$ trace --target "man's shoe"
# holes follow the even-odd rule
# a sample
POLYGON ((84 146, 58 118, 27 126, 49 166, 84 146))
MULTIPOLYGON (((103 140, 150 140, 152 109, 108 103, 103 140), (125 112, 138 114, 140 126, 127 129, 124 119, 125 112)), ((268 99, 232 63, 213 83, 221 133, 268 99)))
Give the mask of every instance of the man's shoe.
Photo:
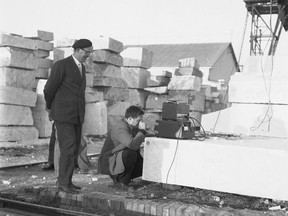
POLYGON ((81 187, 77 186, 72 183, 70 185, 71 188, 77 190, 81 190, 81 187))
POLYGON ((67 186, 58 186, 58 188, 60 191, 72 194, 78 194, 78 191, 77 191, 70 186, 69 187, 67 186))
POLYGON ((43 172, 44 171, 51 171, 55 169, 53 164, 48 163, 46 164, 42 167, 43 172))

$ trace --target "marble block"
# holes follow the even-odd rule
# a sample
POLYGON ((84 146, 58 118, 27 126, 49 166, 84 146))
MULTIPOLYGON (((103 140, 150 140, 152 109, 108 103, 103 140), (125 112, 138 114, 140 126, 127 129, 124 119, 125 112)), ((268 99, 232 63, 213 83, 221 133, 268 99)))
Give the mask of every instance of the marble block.
POLYGON ((34 55, 33 51, 25 51, 13 48, 4 47, 0 47, 0 67, 14 67, 24 69, 35 69, 38 67, 37 62, 35 59, 35 53, 34 55))
POLYGON ((183 102, 189 104, 191 112, 192 111, 197 111, 201 112, 204 111, 205 107, 205 97, 204 93, 196 91, 186 90, 170 90, 168 93, 168 100, 177 101, 183 102))
POLYGON ((109 87, 126 88, 128 87, 127 82, 121 78, 113 77, 95 77, 94 75, 93 82, 93 86, 96 87, 102 86, 109 87))
POLYGON ((38 130, 34 127, 15 126, 11 126, 7 127, 3 126, 0 126, 0 141, 9 141, 13 142, 17 141, 36 140, 38 140, 38 130))
POLYGON ((123 88, 107 87, 97 87, 96 89, 103 92, 104 100, 119 101, 125 101, 129 100, 129 92, 127 88, 123 88))
POLYGON ((52 128, 52 121, 49 120, 49 117, 47 112, 45 108, 46 108, 46 103, 43 94, 39 94, 38 93, 37 98, 36 106, 31 109, 32 111, 34 126, 38 130, 40 139, 41 138, 49 137, 51 136, 52 128))
POLYGON ((99 36, 99 37, 91 39, 93 45, 93 49, 96 50, 100 50, 102 49, 111 51, 119 54, 120 53, 123 51, 123 43, 119 41, 112 38, 108 37, 99 36))
POLYGON ((174 74, 174 75, 178 76, 187 75, 196 76, 202 78, 203 76, 203 74, 198 68, 194 67, 186 67, 182 68, 176 68, 174 74))
POLYGON ((135 67, 122 67, 121 69, 122 77, 127 83, 128 84, 128 88, 142 88, 142 89, 147 87, 147 80, 150 75, 150 72, 147 70, 143 68, 135 67))
POLYGON ((121 67, 110 64, 104 63, 92 63, 92 72, 94 75, 95 76, 115 77, 121 78, 122 77, 121 72, 121 67))
POLYGON ((145 108, 148 109, 161 109, 162 111, 162 106, 164 102, 166 102, 168 100, 168 96, 167 94, 163 95, 165 94, 158 95, 160 94, 150 93, 146 101, 146 105, 145 108))
POLYGON ((121 56, 123 57, 123 66, 132 67, 140 67, 145 68, 147 69, 152 67, 153 53, 153 52, 145 48, 141 47, 128 47, 121 52, 121 56))
POLYGON ((85 135, 105 135, 107 132, 107 108, 104 102, 97 102, 93 103, 86 103, 85 108, 85 115, 84 122, 82 128, 82 134, 85 135))
POLYGON ((34 85, 35 76, 35 72, 31 70, 25 70, 13 68, 3 67, 4 68, 0 68, 0 78, 1 76, 0 82, 0 86, 8 86, 25 89, 30 90, 32 90, 34 85))
POLYGON ((28 126, 32 126, 33 124, 33 118, 31 110, 32 109, 26 106, 20 106, 12 105, 0 104, 0 125, 11 125, 28 126))
POLYGON ((0 104, 5 104, 18 105, 22 106, 35 107, 37 98, 37 93, 30 90, 23 89, 21 88, 6 86, 0 86, 0 104))
POLYGON ((33 40, 22 37, 10 35, 8 34, 0 34, 0 47, 13 47, 25 49, 30 50, 37 50, 38 48, 36 42, 33 40))
POLYGON ((103 92, 94 88, 90 88, 89 91, 87 87, 86 89, 85 94, 85 102, 88 103, 99 102, 104 100, 104 97, 103 92))
POLYGON ((112 51, 104 50, 95 50, 92 54, 92 58, 93 62, 100 63, 108 63, 119 67, 123 66, 123 60, 122 56, 116 53, 110 52, 112 51))
POLYGON ((288 201, 288 175, 285 171, 288 163, 288 140, 274 137, 243 137, 240 139, 227 139, 221 138, 211 139, 207 139, 203 141, 193 140, 183 140, 146 137, 144 145, 144 158, 142 179, 149 181, 168 184, 172 184, 190 187, 256 197, 268 198, 278 200, 288 201))
POLYGON ((199 91, 201 90, 202 78, 201 78, 194 76, 190 76, 187 75, 183 76, 174 76, 171 80, 168 85, 168 90, 192 90, 199 91))
POLYGON ((197 60, 198 59, 192 58, 187 58, 183 59, 180 59, 179 62, 179 68, 181 68, 190 67, 188 68, 194 67, 198 69, 199 69, 200 66, 197 60))

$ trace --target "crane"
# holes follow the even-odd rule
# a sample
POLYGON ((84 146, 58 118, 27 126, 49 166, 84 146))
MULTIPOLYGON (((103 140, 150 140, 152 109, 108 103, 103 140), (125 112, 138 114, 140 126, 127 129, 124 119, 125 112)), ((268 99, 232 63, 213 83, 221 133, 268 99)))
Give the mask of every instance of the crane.
POLYGON ((252 16, 251 22, 250 41, 250 55, 263 55, 266 48, 270 43, 268 55, 274 55, 277 48, 277 46, 283 27, 286 32, 288 29, 288 0, 242 0, 245 2, 247 10, 252 16), (274 17, 277 16, 276 22, 272 23, 272 17, 274 17), (268 20, 266 19, 268 15, 268 20))

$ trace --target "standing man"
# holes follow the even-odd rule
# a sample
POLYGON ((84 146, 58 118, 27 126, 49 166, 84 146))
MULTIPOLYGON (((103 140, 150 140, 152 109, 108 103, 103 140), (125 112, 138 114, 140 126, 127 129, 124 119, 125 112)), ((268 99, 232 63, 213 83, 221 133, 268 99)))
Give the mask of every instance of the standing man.
POLYGON ((143 159, 140 153, 140 146, 144 140, 146 133, 146 128, 145 124, 142 120, 144 112, 140 107, 135 106, 131 106, 126 109, 125 115, 122 119, 115 122, 111 128, 105 141, 99 157, 98 164, 98 169, 99 173, 109 175, 112 180, 115 186, 125 190, 129 189, 129 184, 131 181, 131 179, 142 176, 143 159))
POLYGON ((74 50, 72 55, 64 59, 58 61, 53 65, 50 76, 46 83, 44 90, 44 94, 46 102, 46 108, 54 122, 59 143, 60 153, 58 180, 58 186, 60 191, 71 193, 78 193, 81 188, 72 183, 72 177, 75 163, 78 153, 79 146, 81 138, 82 125, 84 120, 85 110, 85 95, 86 81, 85 68, 83 64, 93 51, 92 42, 87 39, 78 39, 72 46, 74 50))

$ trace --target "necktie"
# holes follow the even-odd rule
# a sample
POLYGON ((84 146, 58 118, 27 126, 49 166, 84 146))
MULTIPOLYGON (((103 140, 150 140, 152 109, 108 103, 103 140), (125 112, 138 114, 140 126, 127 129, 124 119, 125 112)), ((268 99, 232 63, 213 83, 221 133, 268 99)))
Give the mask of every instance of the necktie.
POLYGON ((80 62, 78 65, 78 67, 80 72, 81 78, 82 76, 82 66, 80 62))

